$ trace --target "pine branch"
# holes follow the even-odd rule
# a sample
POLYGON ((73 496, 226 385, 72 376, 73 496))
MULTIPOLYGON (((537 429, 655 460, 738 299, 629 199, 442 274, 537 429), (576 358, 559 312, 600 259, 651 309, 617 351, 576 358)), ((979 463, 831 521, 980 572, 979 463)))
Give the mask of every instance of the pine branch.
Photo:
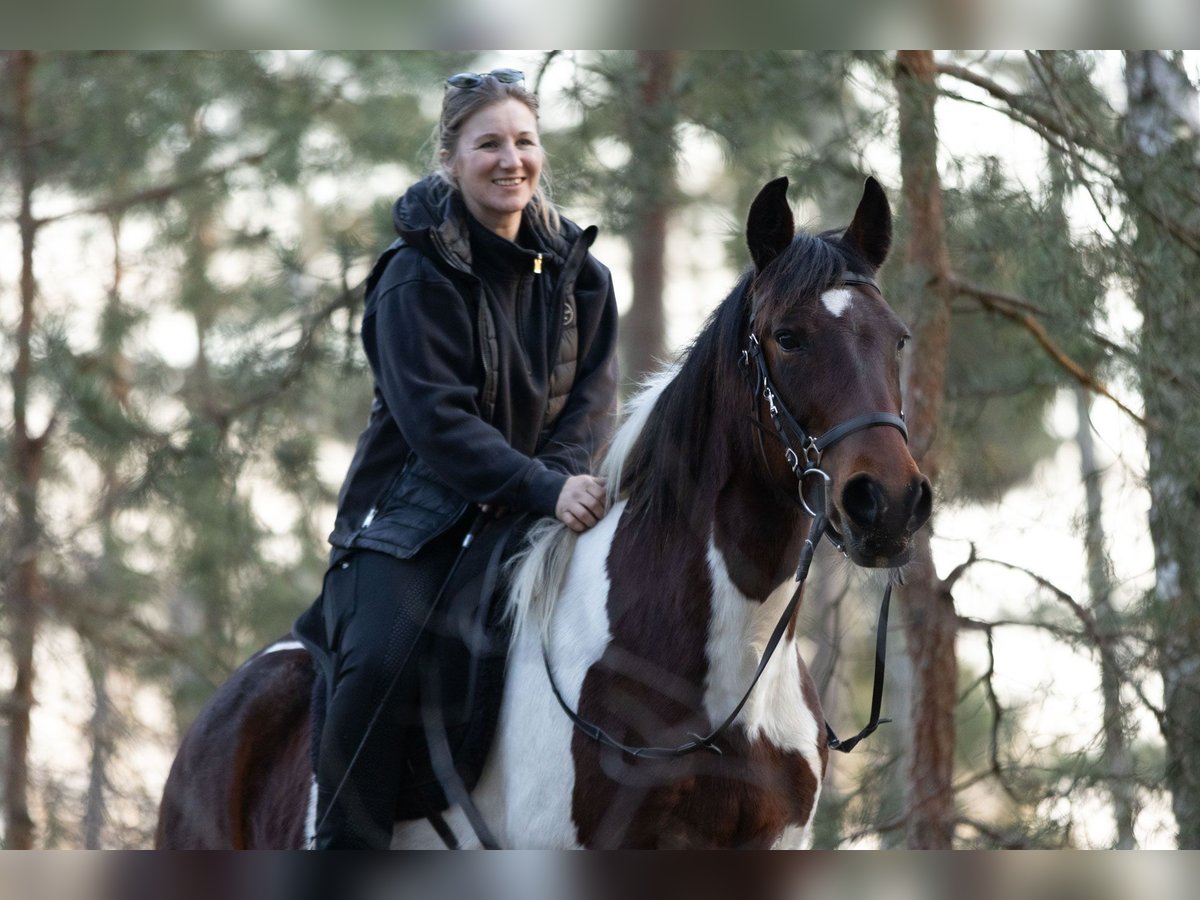
MULTIPOLYGON (((1008 782, 1000 757, 1000 731, 1005 712, 994 686, 994 678, 996 670, 996 659, 994 641, 995 624, 959 616, 960 627, 984 631, 986 641, 988 666, 975 682, 960 694, 959 704, 980 684, 984 686, 988 704, 992 712, 989 746, 989 767, 984 771, 979 773, 966 784, 956 785, 954 789, 956 793, 965 787, 992 776, 1007 796, 1018 806, 1023 802, 1017 790, 1008 782)), ((964 569, 976 559, 973 551, 971 559, 959 567, 964 569)))
POLYGON ((1061 120, 1053 117, 1048 110, 1040 109, 1026 97, 1008 90, 993 79, 965 67, 950 63, 939 63, 936 67, 938 75, 946 75, 980 88, 992 97, 1004 103, 1006 107, 1037 124, 1043 131, 1056 136, 1075 146, 1087 147, 1107 156, 1103 148, 1088 136, 1063 128, 1061 120))
POLYGON ((157 628, 135 615, 116 615, 112 608, 102 603, 92 594, 61 583, 44 592, 49 611, 60 621, 68 623, 72 629, 84 639, 127 660, 166 658, 185 665, 192 674, 202 680, 213 690, 220 686, 209 673, 212 667, 196 651, 194 641, 157 628), (111 627, 116 622, 136 633, 136 639, 122 635, 111 627), (157 653, 147 652, 152 648, 157 653))
POLYGON ((955 821, 955 825, 964 825, 973 829, 981 835, 989 839, 997 846, 1003 849, 1026 849, 1030 844, 1024 835, 1009 835, 970 817, 960 815, 955 821))
POLYGON ((224 421, 231 421, 273 400, 283 393, 297 381, 315 352, 314 338, 320 327, 337 311, 348 307, 353 303, 358 291, 358 287, 345 289, 331 301, 310 315, 305 322, 300 336, 291 349, 291 355, 282 373, 273 385, 247 397, 224 410, 219 411, 216 415, 224 421))
POLYGON ((1106 635, 1099 626, 1091 612, 1082 605, 1069 593, 1042 576, 1023 566, 992 558, 980 558, 977 562, 994 565, 1026 575, 1040 587, 1048 591, 1070 610, 1083 627, 1084 636, 1097 649, 1114 671, 1120 673, 1122 681, 1129 685, 1149 712, 1155 717, 1161 730, 1165 728, 1165 712, 1147 697, 1140 683, 1128 675, 1125 667, 1117 658, 1113 648, 1115 642, 1112 635, 1106 635))
POLYGON ((1029 332, 1052 360, 1085 388, 1107 398, 1141 427, 1146 428, 1145 419, 1122 402, 1100 381, 1066 353, 1052 338, 1041 323, 1026 311, 1035 307, 1020 298, 979 287, 952 276, 951 283, 957 293, 975 298, 986 308, 1019 324, 1029 332))
POLYGON ((536 97, 540 95, 540 89, 543 78, 548 68, 555 57, 563 52, 560 50, 552 50, 544 53, 544 54, 533 83, 533 93, 536 97))
MULTIPOLYGON (((1064 120, 1074 117, 1082 121, 1077 133, 1087 135, 1097 135, 1101 133, 1100 127, 1089 116, 1087 111, 1074 102, 1058 77, 1058 70, 1051 59, 1056 51, 1040 51, 1036 53, 1027 50, 1025 54, 1033 72, 1041 84, 1049 101, 1064 120), (1063 104, 1069 104, 1069 109, 1063 104)), ((1200 193, 1193 189, 1187 180, 1174 184, 1173 189, 1194 204, 1200 204, 1200 193)), ((1126 155, 1128 151, 1122 147, 1105 144, 1102 152, 1114 161, 1126 155)), ((1107 112, 1115 119, 1118 114, 1106 103, 1107 112)))
POLYGON ((991 629, 1004 627, 1027 628, 1044 631, 1057 639, 1071 643, 1088 642, 1088 635, 1081 631, 1074 630, 1055 623, 1006 618, 990 620, 985 620, 964 616, 959 616, 959 627, 964 630, 982 631, 986 632, 991 629))
MULTIPOLYGON (((1103 145, 1090 135, 1064 128, 1048 111, 1040 110, 1026 98, 1008 90, 992 79, 964 67, 948 63, 937 65, 937 72, 979 87, 1003 104, 1002 108, 989 107, 1034 131, 1049 144, 1076 162, 1084 165, 1106 178, 1127 197, 1130 203, 1160 226, 1175 240, 1200 256, 1200 232, 1148 205, 1117 171, 1125 151, 1103 145), (1081 147, 1097 154, 1113 167, 1113 171, 1108 171, 1079 153, 1081 147)), ((1103 216, 1103 210, 1086 179, 1080 179, 1103 216)), ((942 90, 946 96, 965 102, 973 102, 964 97, 942 90)), ((1116 232, 1106 220, 1106 224, 1115 236, 1116 232)))
POLYGON ((102 215, 109 216, 127 211, 129 208, 143 204, 163 201, 214 178, 220 178, 243 167, 258 164, 268 156, 268 151, 258 151, 242 155, 227 165, 204 170, 194 175, 118 198, 113 198, 100 203, 35 220, 37 227, 75 217, 89 215, 102 215))
POLYGON ((977 552, 977 548, 973 540, 970 544, 970 550, 968 558, 953 569, 945 578, 941 580, 940 587, 941 591, 950 594, 962 575, 978 560, 977 552))
POLYGON ((872 835, 878 835, 903 829, 907 826, 909 816, 907 812, 902 815, 885 823, 860 829, 845 836, 841 839, 842 844, 852 844, 857 841, 872 835))

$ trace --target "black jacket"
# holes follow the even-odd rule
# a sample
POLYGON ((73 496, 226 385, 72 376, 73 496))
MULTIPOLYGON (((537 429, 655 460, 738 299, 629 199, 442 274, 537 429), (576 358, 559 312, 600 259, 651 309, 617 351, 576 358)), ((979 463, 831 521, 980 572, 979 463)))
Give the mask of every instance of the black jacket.
POLYGON ((467 213, 460 197, 431 176, 414 185, 394 204, 393 217, 400 239, 381 257, 368 281, 361 336, 375 379, 374 403, 339 496, 336 524, 330 538, 336 553, 361 547, 408 558, 452 524, 471 504, 484 503, 551 516, 566 476, 590 471, 593 456, 610 432, 615 410, 617 313, 609 272, 587 252, 596 234, 564 220, 560 235, 549 233, 526 216, 520 239, 529 258, 530 278, 544 279, 532 296, 544 305, 545 341, 523 342, 516 311, 506 307, 504 292, 486 290, 473 268, 467 213), (526 354, 547 354, 535 364, 526 354))

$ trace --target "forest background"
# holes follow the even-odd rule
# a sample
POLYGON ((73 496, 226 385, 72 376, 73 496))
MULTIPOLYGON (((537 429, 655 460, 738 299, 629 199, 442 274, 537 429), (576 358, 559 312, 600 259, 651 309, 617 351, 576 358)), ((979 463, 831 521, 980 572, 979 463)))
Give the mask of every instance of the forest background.
MULTIPOLYGON (((761 183, 787 174, 799 222, 818 229, 846 224, 866 173, 883 180, 899 229, 882 286, 914 332, 904 377, 914 452, 937 485, 936 519, 907 574, 893 621, 885 713, 895 719, 850 756, 833 759, 816 820, 816 847, 1200 847, 1200 356, 1193 296, 1200 274, 1198 58, 1184 53, 665 52, 370 52, 71 53, 4 51, 0 64, 0 449, 6 468, 0 503, 0 833, 4 848, 143 847, 150 844, 159 792, 180 736, 206 698, 243 659, 284 632, 319 589, 334 498, 372 393, 357 334, 365 271, 391 237, 391 201, 426 169, 445 75, 513 65, 539 90, 555 197, 572 218, 604 227, 595 251, 614 271, 621 309, 624 388, 685 345, 746 263, 741 222, 761 183)), ((845 728, 866 718, 878 579, 823 555, 800 616, 829 718, 845 728)))

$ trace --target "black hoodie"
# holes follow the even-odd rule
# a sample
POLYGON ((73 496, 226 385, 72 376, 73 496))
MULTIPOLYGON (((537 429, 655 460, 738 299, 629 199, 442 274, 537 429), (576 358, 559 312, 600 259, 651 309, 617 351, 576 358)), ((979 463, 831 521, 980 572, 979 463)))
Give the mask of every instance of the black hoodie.
POLYGON ((564 220, 560 234, 550 233, 526 216, 516 245, 491 234, 474 236, 475 246, 486 252, 489 272, 499 267, 517 272, 527 260, 530 280, 496 279, 486 290, 472 263, 471 221, 460 196, 432 176, 414 185, 394 204, 393 217, 400 239, 381 257, 368 281, 361 337, 375 380, 374 404, 339 496, 337 519, 329 542, 340 549, 367 548, 407 558, 451 525, 474 502, 551 516, 566 476, 590 471, 593 456, 609 435, 615 410, 617 313, 609 272, 587 252, 596 234, 564 220))

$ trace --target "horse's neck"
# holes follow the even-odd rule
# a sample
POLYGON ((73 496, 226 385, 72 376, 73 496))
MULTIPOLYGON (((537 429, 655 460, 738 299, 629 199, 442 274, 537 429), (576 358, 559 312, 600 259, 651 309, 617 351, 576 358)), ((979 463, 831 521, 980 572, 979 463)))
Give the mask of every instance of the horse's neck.
MULTIPOLYGON (((694 490, 675 492, 679 505, 671 514, 628 522, 629 532, 617 548, 622 567, 631 565, 640 574, 627 580, 619 577, 609 607, 616 617, 614 640, 639 652, 656 653, 679 664, 689 653, 678 646, 657 648, 645 635, 651 625, 681 635, 689 633, 695 604, 708 600, 707 626, 701 634, 702 644, 689 651, 701 658, 679 667, 705 671, 704 701, 708 715, 726 715, 746 688, 771 629, 791 595, 790 574, 794 572, 805 530, 797 506, 761 478, 762 468, 756 459, 747 465, 745 454, 710 445, 697 454, 708 484, 697 484, 694 490), (683 585, 688 577, 709 582, 703 591, 681 587, 683 594, 649 612, 646 579, 664 586, 662 596, 674 595, 666 583, 683 585)), ((712 435, 712 440, 729 440, 727 432, 712 435)))
POLYGON ((705 474, 700 484, 675 487, 676 506, 668 512, 652 510, 653 521, 641 521, 634 525, 640 538, 686 556, 709 551, 705 541, 713 546, 732 585, 745 597, 763 602, 795 571, 809 522, 798 502, 769 480, 757 446, 749 438, 750 430, 741 416, 733 415, 731 421, 711 428, 701 446, 693 450, 700 461, 696 470, 705 474))
POLYGON ((732 468, 713 504, 713 540, 724 561, 732 583, 747 597, 762 600, 773 594, 795 569, 807 529, 806 520, 798 505, 760 477, 758 465, 732 468))

